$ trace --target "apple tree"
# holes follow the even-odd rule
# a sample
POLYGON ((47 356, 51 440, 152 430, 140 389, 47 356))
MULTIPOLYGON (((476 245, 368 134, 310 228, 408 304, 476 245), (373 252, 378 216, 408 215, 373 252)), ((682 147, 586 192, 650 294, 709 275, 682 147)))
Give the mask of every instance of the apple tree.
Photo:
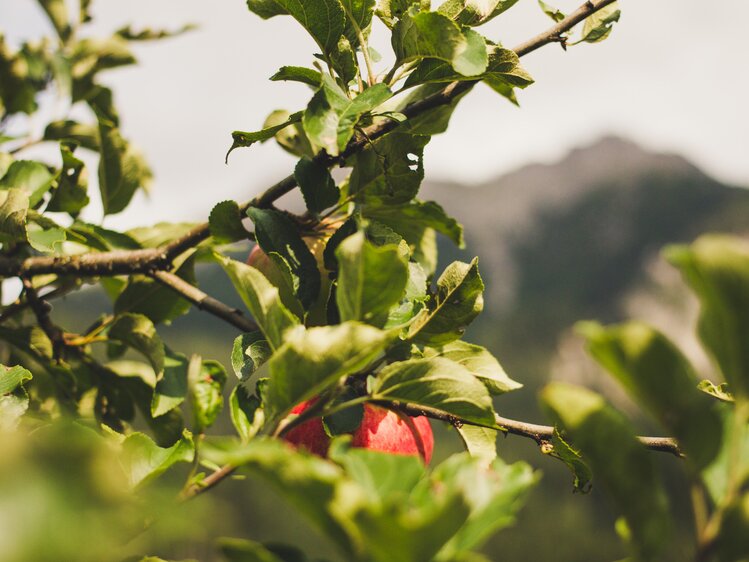
MULTIPOLYGON (((591 353, 671 437, 637 437, 630 421, 590 390, 559 383, 547 386, 540 397, 554 425, 544 426, 500 416, 501 404, 520 388, 487 349, 463 340, 464 331, 484 307, 478 261, 455 262, 438 271, 437 236, 463 246, 462 228, 437 202, 418 199, 424 152, 432 136, 445 131, 456 106, 481 82, 514 104, 518 91, 534 83, 519 58, 544 46, 595 43, 607 38, 621 13, 613 0, 587 1, 569 15, 539 1, 552 26, 512 49, 482 35, 479 26, 511 9, 517 0, 448 0, 438 5, 413 0, 247 0, 248 9, 261 18, 292 17, 317 45, 308 66, 283 66, 270 80, 303 83, 311 89, 307 106, 273 111, 257 131, 233 131, 229 153, 271 140, 299 159, 292 173, 253 198, 217 202, 204 224, 164 224, 118 232, 90 220, 89 203, 98 198, 105 217, 125 211, 135 193, 152 183, 148 163, 121 131, 115 93, 100 80, 102 73, 136 63, 131 43, 164 39, 182 31, 122 28, 103 38, 90 34, 91 1, 38 0, 56 35, 16 46, 0 39, 0 277, 21 282, 0 313, 0 556, 5 560, 146 560, 207 524, 211 505, 193 501, 224 481, 248 473, 271 485, 337 547, 342 559, 374 562, 481 561, 480 546, 493 534, 511 525, 539 476, 526 462, 506 463, 496 453, 498 433, 533 439, 541 452, 569 465, 577 490, 602 485, 620 517, 617 529, 636 560, 661 560, 667 547, 671 515, 653 456, 658 451, 682 456, 694 510, 695 560, 743 560, 749 550, 749 246, 739 239, 708 236, 666 252, 703 303, 698 332, 716 370, 702 383, 685 356, 659 332, 637 321, 613 327, 580 323, 591 353), (158 330, 196 306, 237 328, 231 356, 211 359, 167 346, 158 330), (51 301, 98 284, 112 302, 95 323, 78 334, 52 320, 51 301), (200 289, 194 269, 203 264, 223 270, 246 307, 238 311, 200 289), (466 449, 429 467, 433 423, 453 427, 466 449), (299 215, 275 205, 284 194, 299 189, 307 209, 299 215), (392 52, 380 55, 368 43, 374 25, 389 32, 392 52), (67 111, 37 130, 51 95, 63 100, 67 111), (83 153, 97 156, 98 193, 91 193, 83 153), (36 144, 54 148, 44 160, 23 158, 36 144), (257 244, 249 260, 235 258, 248 240, 257 244), (345 179, 333 180, 332 167, 345 169, 345 179)), ((229 561, 290 562, 310 559, 295 546, 226 538, 218 543, 216 554, 229 561)))

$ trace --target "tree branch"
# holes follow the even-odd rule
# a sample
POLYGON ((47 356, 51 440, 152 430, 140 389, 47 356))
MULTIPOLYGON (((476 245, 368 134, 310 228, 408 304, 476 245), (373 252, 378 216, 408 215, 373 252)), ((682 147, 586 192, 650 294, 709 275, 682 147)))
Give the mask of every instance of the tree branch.
MULTIPOLYGON (((89 276, 114 275, 136 273, 148 273, 152 271, 169 269, 173 258, 210 237, 210 230, 207 222, 199 225, 161 248, 141 250, 92 253, 61 257, 33 257, 20 261, 0 257, 0 277, 27 276, 51 273, 89 276)), ((515 47, 515 52, 522 57, 550 43, 559 41, 560 36, 590 15, 615 1, 611 0, 587 1, 565 18, 539 35, 515 47)), ((374 141, 398 127, 400 122, 387 118, 363 129, 363 134, 352 140, 338 157, 332 157, 323 152, 314 157, 316 161, 329 167, 364 149, 374 141)), ((437 107, 451 103, 474 86, 478 81, 451 82, 441 90, 425 98, 415 101, 403 109, 402 113, 410 119, 437 107)), ((243 214, 249 207, 267 207, 297 186, 293 173, 270 187, 264 193, 239 206, 243 214)))
MULTIPOLYGON (((554 427, 534 424, 503 417, 495 414, 496 423, 505 431, 510 434, 532 439, 540 446, 550 443, 554 433, 554 427)), ((373 401, 386 407, 399 410, 411 416, 423 415, 429 418, 447 422, 456 425, 462 424, 469 425, 480 425, 463 420, 439 410, 412 404, 400 402, 373 401)), ((670 453, 680 458, 684 456, 675 440, 667 437, 638 436, 638 440, 647 448, 654 451, 670 453)))
POLYGON ((244 316, 240 310, 230 307, 183 280, 175 274, 164 271, 154 271, 149 273, 149 276, 180 295, 200 309, 205 311, 218 317, 241 330, 247 332, 255 331, 259 329, 255 323, 244 316))

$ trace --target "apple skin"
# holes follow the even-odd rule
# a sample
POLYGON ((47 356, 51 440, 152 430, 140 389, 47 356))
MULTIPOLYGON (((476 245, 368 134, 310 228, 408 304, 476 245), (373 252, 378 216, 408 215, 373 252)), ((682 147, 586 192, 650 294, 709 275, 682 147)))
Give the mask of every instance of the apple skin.
MULTIPOLYGON (((424 416, 410 417, 416 432, 395 412, 370 404, 365 404, 363 418, 360 426, 352 434, 352 446, 389 453, 421 457, 428 464, 433 454, 434 440, 429 419, 424 416)), ((317 417, 303 423, 284 434, 283 439, 297 447, 302 448, 321 457, 326 457, 331 439, 325 432, 321 418, 317 417)), ((299 404, 291 410, 291 414, 300 414, 315 403, 316 398, 299 404)))

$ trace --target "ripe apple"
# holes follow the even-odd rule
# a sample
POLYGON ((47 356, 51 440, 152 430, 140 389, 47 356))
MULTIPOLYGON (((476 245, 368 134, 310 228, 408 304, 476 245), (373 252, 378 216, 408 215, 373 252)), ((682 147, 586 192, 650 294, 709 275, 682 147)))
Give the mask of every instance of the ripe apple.
MULTIPOLYGON (((420 456, 427 464, 430 460, 433 452, 434 440, 430 422, 425 416, 412 417, 399 414, 391 410, 365 403, 362 423, 352 434, 352 446, 395 454, 420 456)), ((317 417, 304 422, 285 433, 283 439, 297 447, 301 447, 318 456, 326 456, 331 439, 325 432, 321 418, 317 417)), ((299 404, 291 410, 291 414, 300 414, 314 404, 317 399, 312 399, 299 404)))

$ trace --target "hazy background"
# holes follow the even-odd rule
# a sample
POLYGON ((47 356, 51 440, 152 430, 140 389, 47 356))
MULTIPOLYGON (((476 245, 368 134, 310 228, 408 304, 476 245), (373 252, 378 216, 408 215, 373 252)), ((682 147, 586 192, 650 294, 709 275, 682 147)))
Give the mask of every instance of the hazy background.
MULTIPOLYGON (((737 0, 709 4, 692 0, 663 0, 656 2, 622 2, 623 17, 606 43, 563 50, 553 44, 522 60, 538 83, 519 93, 520 110, 482 85, 456 110, 449 132, 433 139, 426 149, 426 180, 421 196, 436 200, 466 225, 468 248, 461 252, 443 243, 443 262, 478 255, 487 290, 486 308, 466 338, 489 347, 525 389, 496 401, 501 414, 542 422, 535 392, 552 376, 600 389, 645 431, 659 430, 636 412, 613 384, 587 361, 571 327, 576 320, 593 318, 608 322, 637 316, 656 324, 684 347, 706 378, 712 373, 692 334, 696 308, 675 271, 659 259, 659 249, 669 242, 688 241, 706 230, 749 232, 749 126, 747 69, 749 2, 737 0)), ((150 200, 140 195, 128 211, 105 222, 114 227, 128 227, 163 220, 203 220, 216 202, 226 198, 245 200, 289 172, 294 160, 271 143, 233 152, 228 167, 222 162, 233 129, 257 130, 271 109, 302 109, 310 92, 305 86, 264 80, 284 64, 309 65, 314 45, 289 17, 260 22, 240 0, 213 2, 152 0, 123 2, 100 0, 95 4, 96 30, 102 34, 126 23, 175 29, 187 22, 199 23, 200 29, 173 40, 136 46, 141 65, 107 74, 108 83, 115 88, 125 133, 143 148, 157 176, 150 200)), ((562 465, 540 454, 532 442, 512 437, 500 440, 500 455, 509 460, 525 458, 545 474, 515 529, 501 533, 487 545, 487 555, 494 561, 609 561, 625 557, 613 530, 613 518, 600 489, 587 496, 573 495, 571 477, 562 465)), ((302 543, 315 555, 329 554, 330 547, 262 485, 230 482, 216 490, 223 499, 220 534, 302 543)), ((170 346, 227 362, 235 330, 207 315, 194 311, 160 332, 170 346)), ((550 24, 533 0, 521 0, 509 13, 481 29, 488 36, 512 47, 550 24)), ((0 21, 12 40, 45 32, 44 19, 32 0, 0 0, 0 21)), ((103 294, 89 291, 55 305, 55 320, 72 330, 112 307, 103 294)), ((683 533, 691 525, 675 458, 656 456, 672 488, 678 529, 683 533)), ((227 302, 240 304, 221 273, 205 267, 198 272, 201 288, 227 302)), ((163 556, 212 559, 209 547, 177 545, 163 556)), ((439 429, 437 460, 459 447, 455 435, 439 429)), ((670 560, 685 560, 689 545, 676 538, 670 560)), ((376 46, 387 60, 388 44, 376 46)), ((578 2, 557 2, 568 11, 578 2)))

